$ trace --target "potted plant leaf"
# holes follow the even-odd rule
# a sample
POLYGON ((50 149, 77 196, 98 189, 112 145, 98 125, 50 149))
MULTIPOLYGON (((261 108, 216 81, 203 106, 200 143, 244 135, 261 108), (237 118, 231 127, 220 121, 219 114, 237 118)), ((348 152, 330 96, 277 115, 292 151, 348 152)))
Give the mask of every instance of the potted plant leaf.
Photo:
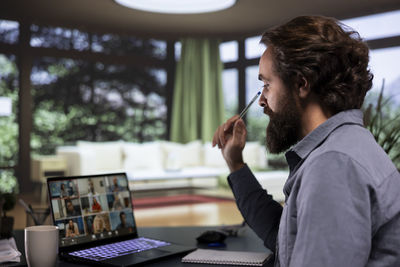
POLYGON ((383 93, 384 91, 384 79, 383 81, 381 90, 375 102, 376 103, 369 103, 366 108, 364 108, 364 126, 369 129, 377 142, 382 147, 392 160, 396 166, 400 171, 400 107, 392 103, 391 102, 391 97, 385 97, 383 93))
POLYGON ((6 212, 12 210, 16 203, 16 198, 18 191, 18 185, 17 180, 12 171, 8 170, 0 170, 0 230, 0 238, 7 238, 11 237, 13 229, 14 222, 14 218, 7 216, 6 212))

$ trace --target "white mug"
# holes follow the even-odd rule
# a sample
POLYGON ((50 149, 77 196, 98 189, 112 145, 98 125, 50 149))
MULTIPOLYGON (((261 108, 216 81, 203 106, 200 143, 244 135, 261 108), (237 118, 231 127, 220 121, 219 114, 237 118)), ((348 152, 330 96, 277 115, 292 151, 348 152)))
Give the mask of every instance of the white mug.
POLYGON ((25 250, 26 260, 29 267, 52 267, 56 266, 57 260, 58 251, 59 235, 59 230, 57 226, 47 225, 42 225, 38 226, 31 226, 25 228, 25 250))

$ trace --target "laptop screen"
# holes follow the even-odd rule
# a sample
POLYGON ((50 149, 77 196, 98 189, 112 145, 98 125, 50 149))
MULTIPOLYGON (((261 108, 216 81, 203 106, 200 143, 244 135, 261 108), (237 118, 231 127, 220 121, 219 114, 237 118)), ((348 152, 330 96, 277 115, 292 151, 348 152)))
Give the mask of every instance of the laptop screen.
POLYGON ((132 203, 126 174, 122 173, 115 174, 56 178, 49 178, 47 182, 48 186, 52 213, 54 222, 59 227, 60 239, 60 248, 72 245, 84 244, 89 242, 137 233, 132 207, 132 203))

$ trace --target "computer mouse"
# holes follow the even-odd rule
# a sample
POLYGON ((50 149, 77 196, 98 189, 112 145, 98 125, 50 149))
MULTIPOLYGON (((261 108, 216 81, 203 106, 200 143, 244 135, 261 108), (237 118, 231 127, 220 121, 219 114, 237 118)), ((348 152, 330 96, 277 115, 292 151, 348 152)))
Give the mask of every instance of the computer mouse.
POLYGON ((223 243, 227 236, 226 234, 220 231, 214 230, 210 230, 203 232, 201 235, 196 238, 197 241, 201 243, 205 243, 209 244, 210 243, 223 243))

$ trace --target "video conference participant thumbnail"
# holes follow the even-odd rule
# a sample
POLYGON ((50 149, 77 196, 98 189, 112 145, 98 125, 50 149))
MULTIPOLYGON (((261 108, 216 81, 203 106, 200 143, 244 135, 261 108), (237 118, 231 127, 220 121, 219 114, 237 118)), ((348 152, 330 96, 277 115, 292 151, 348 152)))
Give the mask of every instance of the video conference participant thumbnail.
POLYGON ((79 192, 80 196, 92 196, 96 195, 105 194, 106 192, 106 188, 105 179, 102 177, 92 177, 94 178, 90 178, 78 180, 78 184, 79 192))
POLYGON ((62 199, 75 198, 79 197, 76 181, 74 180, 69 180, 67 181, 57 181, 50 183, 50 190, 52 199, 58 198, 62 199))
POLYGON ((107 197, 108 204, 109 210, 113 211, 117 210, 121 210, 127 208, 131 208, 132 206, 130 202, 129 193, 129 191, 126 191, 122 192, 117 192, 112 194, 108 194, 107 197))
POLYGON ((55 221, 60 230, 60 237, 65 238, 70 238, 85 235, 85 232, 82 217, 75 217, 77 218, 73 218, 62 220, 55 221))
POLYGON ((66 201, 65 199, 66 215, 69 217, 77 216, 81 216, 80 202, 79 199, 67 199, 66 201))
POLYGON ((82 197, 81 200, 83 215, 87 215, 95 213, 103 212, 104 211, 108 211, 109 209, 106 195, 99 195, 101 196, 96 196, 82 197))
POLYGON ((109 214, 107 213, 101 213, 96 215, 86 216, 84 218, 84 222, 86 233, 91 235, 92 234, 97 234, 111 231, 110 220, 109 214))
POLYGON ((108 192, 119 192, 128 191, 128 185, 126 180, 124 177, 112 176, 111 177, 107 177, 106 181, 107 181, 108 188, 108 192))
POLYGON ((131 209, 126 209, 122 211, 110 212, 111 228, 113 230, 123 230, 125 229, 129 231, 132 231, 134 226, 134 220, 133 213, 131 209))
POLYGON ((81 216, 81 212, 80 199, 78 198, 69 198, 65 199, 51 199, 53 210, 54 219, 56 220, 64 218, 71 217, 81 216))

